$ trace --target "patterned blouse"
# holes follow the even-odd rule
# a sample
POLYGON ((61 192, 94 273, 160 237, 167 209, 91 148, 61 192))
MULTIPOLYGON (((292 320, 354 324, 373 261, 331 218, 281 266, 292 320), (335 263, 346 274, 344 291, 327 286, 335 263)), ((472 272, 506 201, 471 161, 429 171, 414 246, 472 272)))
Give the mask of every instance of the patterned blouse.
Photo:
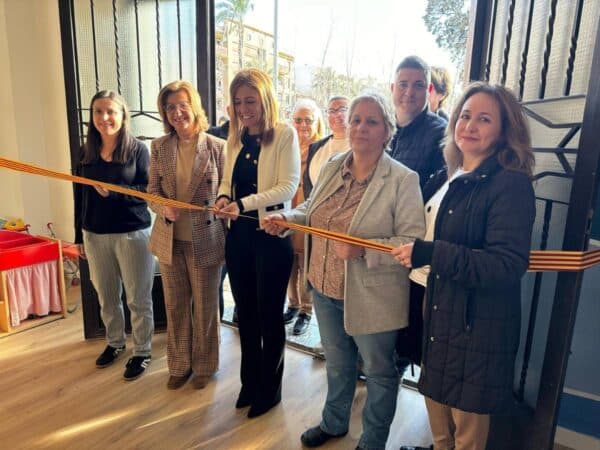
MULTIPOLYGON (((356 180, 351 172, 350 167, 353 157, 351 152, 341 166, 341 176, 343 180, 343 185, 315 209, 310 218, 310 226, 337 232, 346 233, 363 196, 372 178, 374 171, 363 181, 356 180)), ((333 248, 334 242, 314 235, 312 239, 308 279, 314 289, 326 296, 342 301, 344 297, 345 269, 344 260, 337 256, 333 248)))

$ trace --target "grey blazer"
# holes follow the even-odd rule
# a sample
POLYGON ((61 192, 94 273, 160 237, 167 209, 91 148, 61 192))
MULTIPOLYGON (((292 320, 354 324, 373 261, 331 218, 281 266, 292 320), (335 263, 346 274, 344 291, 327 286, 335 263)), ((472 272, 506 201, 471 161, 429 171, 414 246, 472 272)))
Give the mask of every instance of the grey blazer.
MULTIPOLYGON (((344 320, 345 330, 350 335, 370 334, 403 328, 408 325, 409 285, 408 270, 396 262, 391 255, 368 249, 364 257, 345 261, 344 320)), ((395 246, 411 242, 424 236, 425 230, 424 212, 418 174, 392 159, 387 152, 383 152, 370 182, 349 226, 348 234, 395 246)), ((309 224, 313 210, 342 186, 341 166, 349 151, 335 156, 324 166, 309 198, 295 209, 284 214, 288 221, 301 224, 309 224)), ((305 234, 305 275, 310 263, 310 235, 305 234)))

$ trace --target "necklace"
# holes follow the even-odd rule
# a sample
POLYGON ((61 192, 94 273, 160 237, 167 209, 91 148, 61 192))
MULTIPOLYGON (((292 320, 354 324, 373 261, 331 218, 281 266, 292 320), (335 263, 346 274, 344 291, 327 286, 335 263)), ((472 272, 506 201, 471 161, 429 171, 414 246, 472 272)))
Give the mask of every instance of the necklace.
POLYGON ((109 153, 102 153, 101 151, 100 155, 101 159, 106 162, 112 162, 113 158, 113 152, 109 153))

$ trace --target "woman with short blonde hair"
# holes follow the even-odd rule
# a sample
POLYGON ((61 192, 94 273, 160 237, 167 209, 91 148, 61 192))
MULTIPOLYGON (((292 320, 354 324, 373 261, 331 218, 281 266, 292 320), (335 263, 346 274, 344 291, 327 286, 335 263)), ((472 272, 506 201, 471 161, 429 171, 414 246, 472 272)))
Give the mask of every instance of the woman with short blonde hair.
POLYGON ((176 131, 174 127, 168 119, 168 108, 173 106, 168 105, 167 100, 170 95, 177 92, 182 92, 186 94, 189 102, 189 108, 193 117, 193 123, 192 130, 197 133, 205 132, 209 127, 208 120, 201 103, 200 95, 190 82, 183 80, 176 80, 164 86, 159 93, 157 102, 158 110, 162 120, 164 130, 166 134, 171 134, 176 131))
MULTIPOLYGON (((169 372, 167 389, 179 389, 194 374, 193 383, 195 389, 203 389, 218 369, 219 359, 219 322, 218 291, 221 267, 224 259, 225 228, 222 220, 216 219, 209 210, 183 210, 157 204, 149 204, 157 215, 150 241, 150 248, 159 260, 167 315, 167 361, 169 372)), ((158 94, 157 103, 166 135, 152 141, 150 179, 147 192, 200 206, 213 205, 216 199, 218 186, 222 177, 224 161, 224 141, 205 133, 208 125, 199 94, 188 81, 178 80, 165 85, 158 94)))

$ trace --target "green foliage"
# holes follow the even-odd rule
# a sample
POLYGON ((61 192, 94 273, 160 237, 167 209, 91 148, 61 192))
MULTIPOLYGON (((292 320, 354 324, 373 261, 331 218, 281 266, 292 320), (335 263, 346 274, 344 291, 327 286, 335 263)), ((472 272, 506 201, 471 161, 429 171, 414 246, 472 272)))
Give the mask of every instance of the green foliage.
POLYGON ((215 20, 217 24, 224 24, 224 35, 227 36, 229 31, 229 25, 228 20, 232 23, 238 36, 238 62, 240 70, 243 66, 244 32, 244 20, 246 15, 254 8, 254 4, 252 0, 223 0, 215 5, 215 20))
POLYGON ((468 11, 465 5, 465 0, 427 0, 426 14, 422 17, 429 32, 433 34, 439 47, 447 50, 450 54, 452 60, 457 66, 462 67, 464 62, 469 21, 468 11))
POLYGON ((220 24, 225 22, 227 19, 239 23, 243 23, 245 17, 254 7, 252 0, 223 0, 216 4, 215 9, 216 14, 215 19, 216 23, 220 24))
POLYGON ((366 90, 377 90, 384 94, 389 85, 377 81, 374 77, 360 78, 349 77, 346 75, 340 74, 330 67, 324 67, 315 69, 312 80, 311 91, 303 94, 312 98, 324 109, 329 98, 334 95, 345 95, 352 98, 366 90))

